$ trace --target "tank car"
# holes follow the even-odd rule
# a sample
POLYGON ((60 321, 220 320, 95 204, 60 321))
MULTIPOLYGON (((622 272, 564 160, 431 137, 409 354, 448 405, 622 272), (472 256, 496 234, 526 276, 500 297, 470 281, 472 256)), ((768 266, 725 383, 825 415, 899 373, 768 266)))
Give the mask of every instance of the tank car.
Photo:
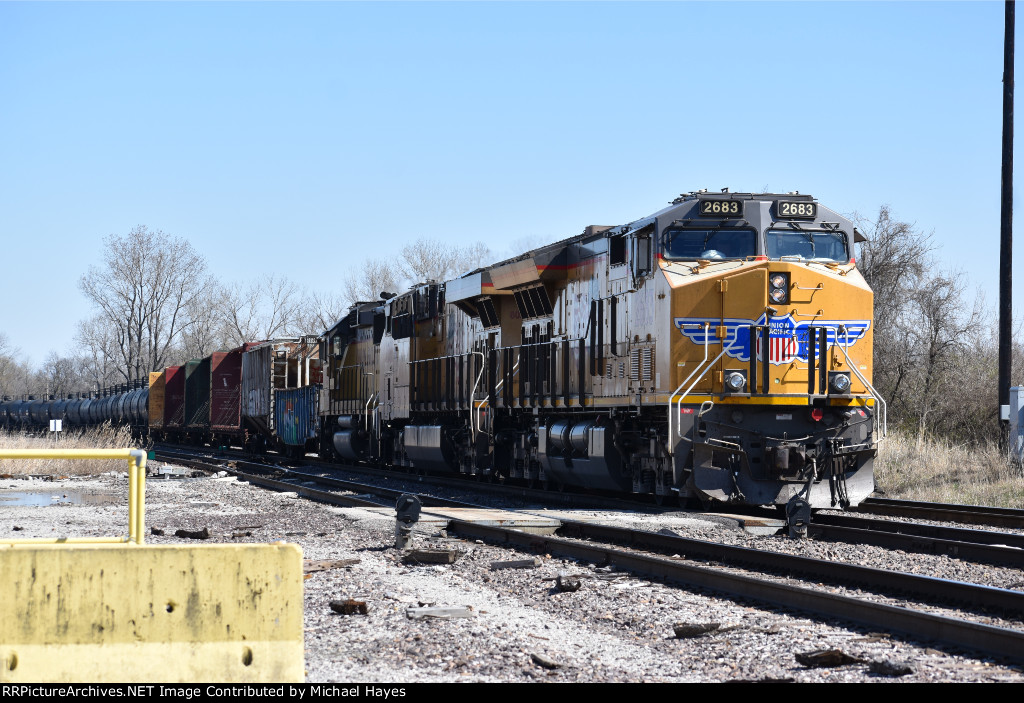
POLYGON ((420 470, 507 477, 548 486, 568 485, 714 504, 777 505, 788 510, 854 506, 874 490, 872 463, 885 426, 885 405, 872 386, 872 293, 855 265, 854 246, 859 234, 850 220, 802 194, 700 193, 685 193, 659 212, 621 226, 589 226, 580 234, 446 282, 425 282, 402 294, 354 306, 323 338, 324 382, 320 403, 325 449, 347 460, 379 461, 420 470))

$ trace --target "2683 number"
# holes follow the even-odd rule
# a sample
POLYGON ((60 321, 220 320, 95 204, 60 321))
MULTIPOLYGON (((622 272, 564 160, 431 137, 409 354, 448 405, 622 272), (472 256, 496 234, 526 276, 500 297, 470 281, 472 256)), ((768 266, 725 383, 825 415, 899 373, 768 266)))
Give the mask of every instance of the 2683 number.
POLYGON ((812 218, 816 217, 816 210, 817 204, 810 202, 798 202, 780 201, 778 204, 778 216, 786 218, 802 217, 805 218, 812 218))
POLYGON ((734 215, 739 216, 742 212, 741 204, 739 201, 721 200, 702 200, 700 203, 700 215, 723 216, 727 216, 734 215))

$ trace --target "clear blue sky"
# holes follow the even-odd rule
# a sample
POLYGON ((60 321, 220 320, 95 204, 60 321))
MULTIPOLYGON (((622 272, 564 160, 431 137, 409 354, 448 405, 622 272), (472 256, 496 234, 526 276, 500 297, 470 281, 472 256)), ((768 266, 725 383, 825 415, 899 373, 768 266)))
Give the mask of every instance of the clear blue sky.
MULTIPOLYGON (((338 288, 344 271, 422 236, 466 244, 482 239, 498 252, 519 237, 563 238, 590 224, 618 224, 652 213, 680 192, 697 189, 804 191, 839 212, 873 215, 882 203, 935 236, 941 259, 987 291, 991 308, 997 303, 1003 2, 319 3, 1 3, 0 8, 0 240, 3 251, 0 328, 37 365, 49 351, 70 352, 75 323, 92 313, 77 287, 78 278, 99 259, 102 237, 142 224, 190 239, 222 281, 236 281, 274 271, 313 288, 338 288)), ((1016 266, 1015 310, 1024 314, 1024 267, 1016 266)), ((1018 221, 1017 250, 1024 246, 1024 229, 1018 221)))

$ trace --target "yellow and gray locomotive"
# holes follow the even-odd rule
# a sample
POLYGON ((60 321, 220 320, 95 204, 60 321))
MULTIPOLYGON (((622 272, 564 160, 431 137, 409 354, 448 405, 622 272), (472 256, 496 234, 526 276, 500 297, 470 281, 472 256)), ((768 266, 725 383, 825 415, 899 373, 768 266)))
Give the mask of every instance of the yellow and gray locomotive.
POLYGON ((855 225, 805 194, 702 193, 687 193, 653 215, 616 227, 589 226, 582 233, 446 282, 427 282, 381 301, 357 304, 324 338, 324 384, 319 407, 331 449, 344 459, 379 461, 420 470, 496 476, 549 486, 565 485, 710 503, 821 507, 856 505, 873 490, 872 462, 884 427, 884 404, 872 387, 872 294, 854 263, 855 225))

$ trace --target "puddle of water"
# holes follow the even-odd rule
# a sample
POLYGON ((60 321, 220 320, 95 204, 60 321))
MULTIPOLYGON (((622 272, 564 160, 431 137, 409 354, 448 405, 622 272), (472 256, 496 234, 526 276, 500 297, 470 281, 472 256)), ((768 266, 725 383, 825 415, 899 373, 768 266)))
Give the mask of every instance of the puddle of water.
POLYGON ((102 493, 77 491, 72 489, 46 492, 12 492, 0 494, 0 506, 47 506, 65 504, 92 505, 109 505, 123 503, 127 499, 123 491, 117 495, 102 493))

